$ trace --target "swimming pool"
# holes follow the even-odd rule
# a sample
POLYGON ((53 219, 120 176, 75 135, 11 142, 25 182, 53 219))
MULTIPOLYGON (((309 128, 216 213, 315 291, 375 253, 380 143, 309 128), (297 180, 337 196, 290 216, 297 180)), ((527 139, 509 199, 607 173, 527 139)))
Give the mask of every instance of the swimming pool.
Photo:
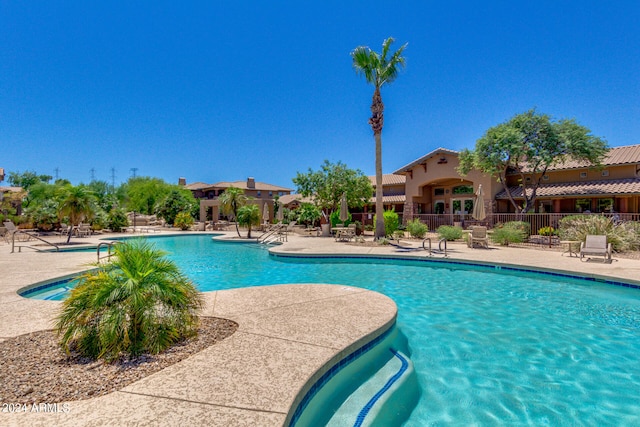
POLYGON ((418 405, 405 426, 439 425, 640 425, 640 371, 637 367, 640 353, 640 290, 570 278, 464 265, 381 259, 358 259, 340 258, 322 259, 273 257, 261 246, 216 242, 207 235, 153 239, 157 246, 171 252, 171 256, 204 291, 281 283, 331 283, 365 287, 389 295, 398 305, 398 326, 408 338, 413 362, 422 392, 418 405))

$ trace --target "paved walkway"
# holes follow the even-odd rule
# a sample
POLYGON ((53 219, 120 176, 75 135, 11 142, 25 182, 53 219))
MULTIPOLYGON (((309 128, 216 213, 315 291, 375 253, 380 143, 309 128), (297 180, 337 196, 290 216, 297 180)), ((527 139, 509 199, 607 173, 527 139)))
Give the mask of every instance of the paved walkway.
MULTIPOLYGON (((160 424, 164 425, 257 426, 278 426, 284 424, 289 410, 307 387, 336 361, 384 331, 395 322, 396 306, 390 299, 378 293, 354 287, 330 285, 280 285, 276 286, 228 290, 204 293, 207 302, 204 314, 231 319, 239 323, 239 330, 229 338, 178 363, 111 394, 88 400, 69 402, 69 413, 0 413, 0 425, 32 426, 125 425, 160 424)), ((51 328, 51 320, 60 306, 58 302, 25 299, 16 294, 17 290, 33 283, 79 272, 87 268, 96 258, 95 252, 39 253, 26 249, 21 253, 10 253, 10 247, 3 242, 0 250, 0 341, 20 334, 51 328)), ((617 259, 612 263, 586 262, 559 252, 499 247, 488 249, 470 249, 459 243, 449 243, 448 259, 455 259, 528 266, 532 268, 553 269, 596 277, 631 281, 640 278, 640 260, 617 259)), ((337 242, 329 238, 290 236, 287 243, 274 250, 281 254, 328 254, 427 257, 426 251, 397 252, 397 248, 389 246, 359 246, 337 242)), ((78 239, 95 244, 96 238, 78 239)), ((407 245, 418 246, 417 242, 406 241, 407 245)))

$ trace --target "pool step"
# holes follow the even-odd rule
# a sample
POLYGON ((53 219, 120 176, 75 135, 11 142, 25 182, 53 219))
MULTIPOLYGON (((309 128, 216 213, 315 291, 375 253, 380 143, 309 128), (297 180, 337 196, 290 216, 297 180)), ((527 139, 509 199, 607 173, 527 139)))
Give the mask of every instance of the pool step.
POLYGON ((340 406, 328 422, 326 426, 388 426, 401 425, 406 419, 415 405, 419 396, 419 391, 416 377, 411 360, 400 351, 389 349, 393 355, 382 367, 356 389, 340 406))

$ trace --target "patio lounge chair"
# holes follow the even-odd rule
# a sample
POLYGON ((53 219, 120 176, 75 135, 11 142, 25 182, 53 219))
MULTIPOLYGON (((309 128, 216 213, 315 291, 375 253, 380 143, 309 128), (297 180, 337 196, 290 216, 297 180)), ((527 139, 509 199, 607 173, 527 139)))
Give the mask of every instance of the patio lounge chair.
POLYGON ((12 221, 5 221, 3 224, 6 230, 4 235, 7 242, 11 242, 11 239, 12 241, 14 235, 18 232, 18 229, 12 221))
POLYGON ((468 237, 467 243, 469 247, 473 249, 474 245, 482 246, 488 249, 488 241, 487 228, 483 226, 475 226, 471 228, 471 232, 468 237))
POLYGON ((612 258, 612 247, 611 243, 607 243, 607 235, 587 235, 585 242, 581 243, 580 252, 580 258, 582 262, 586 256, 588 261, 590 255, 593 256, 603 256, 603 262, 611 262, 612 258))

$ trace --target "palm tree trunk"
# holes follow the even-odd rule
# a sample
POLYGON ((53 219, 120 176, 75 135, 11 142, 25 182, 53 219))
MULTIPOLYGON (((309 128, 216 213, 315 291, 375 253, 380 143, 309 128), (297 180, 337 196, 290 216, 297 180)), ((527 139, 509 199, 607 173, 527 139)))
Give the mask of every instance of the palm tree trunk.
POLYGON ((375 160, 376 182, 376 195, 375 212, 376 216, 375 233, 375 241, 385 237, 383 195, 382 172, 382 159, 381 136, 383 124, 383 115, 384 105, 382 101, 379 87, 375 88, 371 107, 372 117, 368 120, 374 133, 375 145, 375 160))
POLYGON ((238 206, 236 202, 233 202, 233 209, 232 207, 234 217, 235 225, 238 236, 239 237, 241 237, 241 235, 239 231, 238 217, 237 216, 238 206))
POLYGON ((68 245, 72 236, 74 226, 72 221, 68 221, 70 222, 70 224, 67 230, 68 232, 68 234, 66 244, 68 245))

